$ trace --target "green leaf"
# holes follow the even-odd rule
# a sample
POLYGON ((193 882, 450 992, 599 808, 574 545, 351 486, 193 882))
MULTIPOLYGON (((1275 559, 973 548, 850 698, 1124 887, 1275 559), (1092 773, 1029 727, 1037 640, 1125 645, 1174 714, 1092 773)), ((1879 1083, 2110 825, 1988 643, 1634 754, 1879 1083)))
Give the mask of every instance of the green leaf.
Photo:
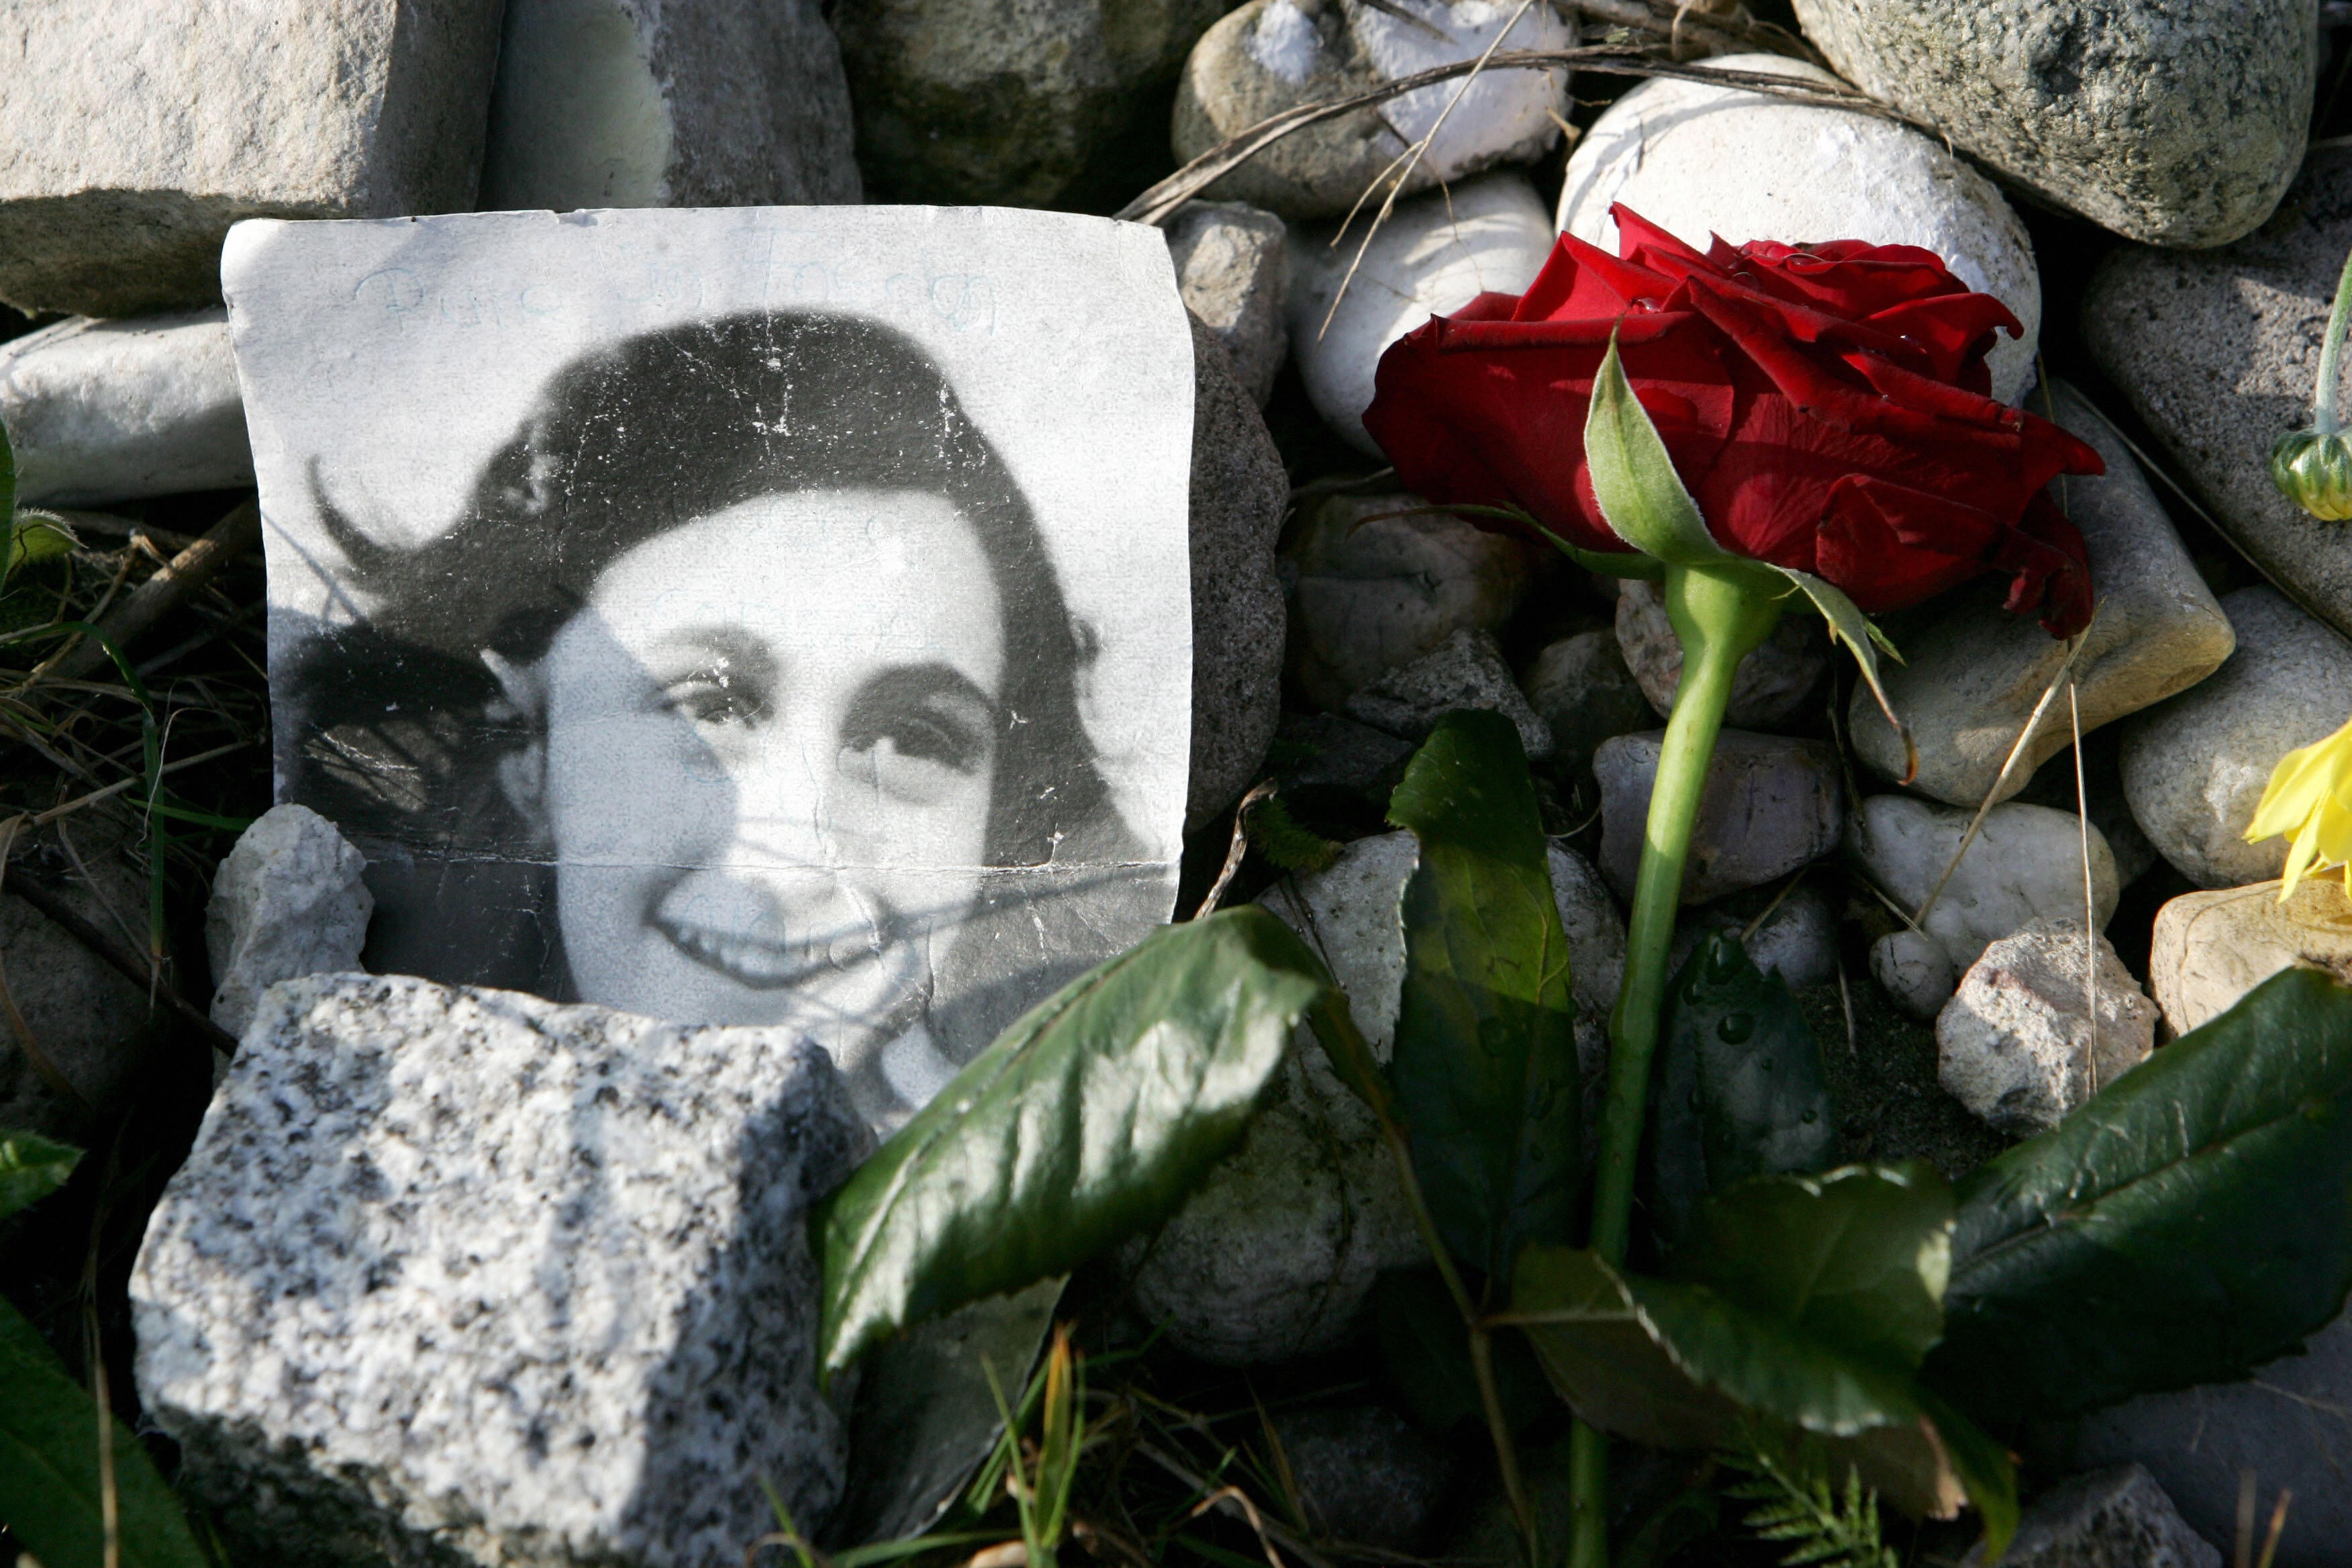
MULTIPOLYGON (((24 1548, 51 1568, 75 1568, 101 1562, 103 1544, 97 1409, 89 1393, 69 1376, 29 1322, 0 1299, 0 1515, 24 1548)), ((170 1488, 163 1481, 126 1422, 110 1423, 121 1560, 125 1568, 206 1568, 206 1563, 170 1488)))
POLYGON ((1703 1205, 1675 1259, 1674 1273, 1857 1357, 1907 1371, 1915 1371, 1943 1332, 1942 1303, 1949 1274, 1954 1202, 1950 1187, 1931 1166, 1917 1162, 1890 1166, 1853 1166, 1821 1175, 1744 1181, 1703 1205))
POLYGON ((814 1218, 824 1264, 823 1363, 827 1374, 849 1364, 866 1347, 916 1322, 1067 1270, 1098 1249, 1165 1217, 1241 1131, 1282 1058, 1290 1029, 1329 987, 1328 976, 1297 935, 1255 904, 1162 930, 1061 990, 1001 1035, 824 1203, 814 1218))
POLYGON ((80 1150, 27 1131, 0 1134, 0 1219, 26 1207, 63 1186, 81 1156, 80 1150))
POLYGON ((1612 531, 1641 552, 1673 565, 1706 564, 1741 559, 1717 542, 1675 468, 1666 447, 1626 378, 1614 333, 1597 373, 1585 430, 1585 450, 1596 500, 1612 531))
POLYGON ((1533 1247, 1520 1259, 1508 1321, 1524 1327, 1555 1387, 1586 1422, 1654 1447, 1732 1448, 1756 1420, 1820 1435, 1838 1473, 1850 1464, 1880 1493, 1912 1513, 1948 1518, 1966 1498, 1983 1510, 1996 1559, 2015 1522, 2014 1489, 2006 1457, 1963 1417, 1916 1386, 1911 1368, 1934 1335, 1935 1301, 1948 1257, 1952 1198, 1930 1167, 1853 1167, 1819 1177, 1754 1178, 1704 1205, 1676 1258, 1678 1278, 1661 1280, 1617 1271, 1591 1251, 1533 1247))
POLYGON ((1876 655, 1881 650, 1898 663, 1905 662, 1892 642, 1876 625, 1869 620, 1842 590, 1816 576, 1790 567, 1774 567, 1800 589, 1827 621, 1833 643, 1842 643, 1851 650, 1862 675, 1884 715, 1904 745, 1907 763, 1901 783, 1909 784, 1919 765, 1916 744, 1907 726, 1895 712, 1883 685, 1876 655))
POLYGON ((1467 710, 1446 716, 1411 763, 1391 802, 1390 820, 1417 836, 1420 860, 1402 894, 1401 911, 1406 958, 1390 1075, 1422 1190, 1440 1235, 1457 1255, 1500 1280, 1526 1243, 1563 1241, 1573 1233, 1581 1208, 1580 1078, 1574 1048, 1570 971, 1533 784, 1515 726, 1494 712, 1467 710))
POLYGON ((1756 970, 1735 934, 1713 931, 1703 937, 1669 989, 1660 1030, 1661 1044, 1649 1150, 1654 1216, 1668 1242, 1679 1240, 1706 1195, 1747 1176, 1820 1170, 1834 1157, 1835 1117, 1817 1045, 1784 981, 1756 970))
POLYGON ((2336 1317, 2352 1285, 2352 992, 2317 971, 2293 969, 2272 977, 2223 1014, 2117 1079, 2061 1124, 1982 1166, 1962 1184, 1945 1341, 1928 1363, 1934 1384, 1986 1420, 2076 1414, 2144 1393, 2240 1377, 2336 1317))
POLYGON ((26 510, 16 512, 7 531, 4 548, 0 548, 0 583, 12 578, 21 568, 66 555, 78 542, 62 518, 45 511, 26 510))

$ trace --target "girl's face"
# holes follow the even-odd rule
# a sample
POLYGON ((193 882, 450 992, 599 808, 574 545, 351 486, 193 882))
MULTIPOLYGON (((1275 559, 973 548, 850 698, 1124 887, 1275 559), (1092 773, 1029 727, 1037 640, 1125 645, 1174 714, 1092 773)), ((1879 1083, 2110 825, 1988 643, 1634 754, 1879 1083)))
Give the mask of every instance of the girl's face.
POLYGON ((666 532, 615 560, 532 672, 505 672, 543 715, 543 742, 509 762, 508 791, 545 826, 558 860, 558 911, 569 964, 583 1000, 682 1022, 803 1025, 852 1067, 898 1006, 927 986, 930 938, 950 933, 978 895, 995 772, 1005 656, 998 596, 974 530, 946 499, 919 491, 843 489, 763 496, 666 532))

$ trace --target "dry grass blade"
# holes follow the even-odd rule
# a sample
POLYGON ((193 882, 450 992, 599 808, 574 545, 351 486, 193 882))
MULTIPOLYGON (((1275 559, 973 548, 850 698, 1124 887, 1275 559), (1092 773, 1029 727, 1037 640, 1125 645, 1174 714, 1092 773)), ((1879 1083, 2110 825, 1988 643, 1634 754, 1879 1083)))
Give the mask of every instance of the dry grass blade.
MULTIPOLYGON (((1310 126, 1469 73, 1476 62, 1457 61, 1415 72, 1343 97, 1296 106, 1247 128, 1201 154, 1149 188, 1113 215, 1116 219, 1161 225, 1218 179, 1283 138, 1310 126)), ((1499 70, 1567 66, 1605 75, 1666 78, 1738 87, 1801 102, 1850 110, 1933 131, 1854 89, 1832 89, 1764 72, 1660 59, 1640 48, 1617 46, 1581 46, 1561 49, 1501 51, 1485 62, 1486 68, 1499 70)))
MULTIPOLYGON (((1518 7, 1473 64, 1430 127, 1380 178, 1393 177, 1380 208, 1358 247, 1317 334, 1319 341, 1328 331, 1372 241, 1392 212, 1398 197, 1440 132, 1508 36, 1530 10, 1537 0, 1522 0, 1518 7)), ((1335 246, 1372 189, 1368 186, 1330 243, 1335 246)))
POLYGON ((2097 926, 2092 861, 2089 854, 2087 797, 2076 685, 2071 680, 2068 684, 2074 764, 2077 795, 2080 853, 2085 900, 2084 940, 2086 1019, 2086 1061, 2088 1091, 2095 1096, 2098 1089, 2096 987, 2097 926))
POLYGON ((1192 1510, 1192 1516, 1196 1517, 1211 1509, 1227 1501, 1237 1504, 1258 1538, 1263 1552, 1271 1568, 1287 1568, 1267 1533, 1267 1528, 1254 1502, 1240 1488, 1230 1485, 1220 1489, 1202 1499, 1192 1510))
POLYGON ((1247 817, 1253 808, 1274 795, 1277 785, 1271 780, 1264 780, 1254 785, 1235 806, 1231 841, 1226 857, 1218 876, 1192 917, 1196 921, 1214 911, 1226 889, 1241 868, 1248 849, 1247 817))
POLYGON ((2087 645, 2099 616, 2100 606, 2095 605, 2091 622, 2074 637, 2071 647, 2024 724, 1944 870, 1915 913, 1906 917, 1916 929, 1921 927, 1978 835, 1990 809, 2003 798, 2003 792, 2062 685, 2066 685, 2079 655, 2087 645))

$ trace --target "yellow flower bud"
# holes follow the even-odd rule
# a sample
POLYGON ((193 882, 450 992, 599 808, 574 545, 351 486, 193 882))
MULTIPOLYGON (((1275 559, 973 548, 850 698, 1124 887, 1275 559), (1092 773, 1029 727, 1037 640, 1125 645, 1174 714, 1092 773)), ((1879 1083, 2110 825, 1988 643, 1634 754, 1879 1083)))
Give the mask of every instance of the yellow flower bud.
POLYGON ((2269 465, 2275 485, 2285 497, 2319 520, 2333 521, 2352 521, 2352 433, 2341 431, 2326 434, 2305 428, 2281 437, 2273 446, 2269 465))

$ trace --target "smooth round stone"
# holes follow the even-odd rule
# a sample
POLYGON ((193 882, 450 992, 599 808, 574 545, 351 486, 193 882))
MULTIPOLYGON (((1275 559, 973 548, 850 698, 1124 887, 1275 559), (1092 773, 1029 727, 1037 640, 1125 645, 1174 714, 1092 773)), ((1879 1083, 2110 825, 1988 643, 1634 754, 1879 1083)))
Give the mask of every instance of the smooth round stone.
POLYGON ((2236 651, 2204 682, 2137 717, 2125 731, 2121 756, 2122 784, 2133 816, 2160 854, 2194 884, 2226 889, 2282 875, 2290 846, 2284 837, 2249 845, 2243 836, 2275 765, 2288 752, 2325 738, 2352 716, 2352 645, 2268 587, 2251 587, 2228 595, 2221 603, 2237 634, 2236 651))
MULTIPOLYGON (((1660 79, 1634 88, 1599 118, 1570 158, 1558 208, 1558 228, 1616 254, 1619 236, 1608 209, 1617 202, 1703 250, 1716 235, 1735 245, 1762 238, 1797 244, 1843 238, 1924 247, 1938 254, 1970 288, 2000 298, 2020 320, 2022 338, 2000 338, 1990 358, 1994 396, 2014 404, 2031 381, 2042 310, 2042 289, 2030 239, 2019 219, 1991 183, 1931 137, 1888 119, 1719 86, 1660 79)), ((1827 72, 1782 57, 1759 54, 1719 58, 1709 64, 1836 84, 1827 72)))
POLYGON ((1550 222, 1531 184, 1517 173, 1495 173, 1455 186, 1450 191, 1402 201, 1365 247, 1361 221, 1334 246, 1334 225, 1294 225, 1291 231, 1290 333, 1293 354, 1314 407, 1336 433, 1369 455, 1382 455, 1360 422, 1371 401, 1378 362, 1389 345, 1434 315, 1456 310, 1483 292, 1523 293, 1541 268, 1554 243, 1550 222))
MULTIPOLYGON (((1187 162, 1270 117, 1307 103, 1344 97, 1431 67, 1476 58, 1499 39, 1506 49, 1549 49, 1573 46, 1573 29, 1549 4, 1528 7, 1490 0, 1252 0, 1209 27, 1187 59, 1174 108, 1172 138, 1176 158, 1187 162)), ((1272 143, 1210 185, 1208 195, 1254 204, 1297 220, 1342 217, 1370 190, 1374 209, 1397 174, 1404 173, 1407 195, 1504 163, 1535 162, 1558 143, 1558 122, 1570 110, 1566 68, 1485 71, 1466 88, 1448 80, 1300 130, 1272 143), (1404 166, 1410 147, 1426 135, 1431 143, 1409 171, 1404 166)))
MULTIPOLYGON (((1725 728, 1718 735, 1694 824, 1680 902, 1699 903, 1774 881, 1835 848, 1840 834, 1842 790, 1834 751, 1824 742, 1725 728)), ((1615 737, 1595 752, 1594 773, 1601 795, 1601 868, 1618 895, 1630 902, 1636 886, 1664 731, 1654 731, 1615 737)))
POLYGON ((2191 247, 2219 245, 2250 232, 2275 209, 2303 155, 2320 46, 2308 0, 2105 0, 2095 7, 2033 0, 1794 0, 1806 36, 1841 73, 1874 97, 1932 126, 2020 184, 2123 236, 2152 244, 2191 247))
MULTIPOLYGON (((1941 943, 1955 973, 1964 973, 1988 947, 2037 920, 2082 921, 2084 910, 2084 825, 2074 814, 2011 801, 1993 807, 1923 921, 1924 931, 1941 943)), ((1902 795, 1882 795, 1866 799, 1849 827, 1848 850, 1879 887, 1905 909, 1916 911, 1943 878, 1974 814, 1902 795)), ((2113 855, 2097 827, 2087 827, 2093 925, 2102 931, 2115 913, 2119 887, 2113 855)))
POLYGON ((2305 879, 2284 903, 2278 896, 2282 883, 2275 879, 2241 887, 2189 893, 2168 901, 2157 913, 2149 962, 2150 986, 2172 1033, 2183 1035, 2225 1012, 2262 982, 2289 967, 2311 967, 2352 979, 2352 899, 2347 899, 2341 872, 2305 879))
POLYGON ((1923 931, 1906 929, 1881 937, 1870 949, 1869 962, 1873 977, 1905 1013, 1924 1022, 1934 1021, 1956 991, 1958 972, 1941 941, 1923 931))
MULTIPOLYGON (((2076 713, 2086 734, 2196 685, 2220 667, 2234 647, 2233 630, 2119 434, 2071 385, 2056 383, 2047 407, 2059 423, 2095 447, 2108 465, 2105 478, 2067 476, 2053 490, 2087 546, 2096 613, 2069 668, 2070 643, 2051 637, 2033 618, 2005 611, 2006 580, 1990 574, 1937 601, 1896 638, 1905 662, 1881 661, 1890 703, 1912 731, 1919 769, 1906 787, 1950 804, 1973 808, 1991 791, 2021 733, 2040 710, 2040 720, 2002 793, 2003 799, 2027 787, 2038 767, 2071 746, 2076 713), (2045 708, 2041 701, 2063 668, 2074 692, 2073 708, 2063 688, 2045 708)), ((1905 749, 1865 685, 1857 681, 1846 712, 1855 755, 1882 776, 1900 780, 1906 765, 1905 749)))

